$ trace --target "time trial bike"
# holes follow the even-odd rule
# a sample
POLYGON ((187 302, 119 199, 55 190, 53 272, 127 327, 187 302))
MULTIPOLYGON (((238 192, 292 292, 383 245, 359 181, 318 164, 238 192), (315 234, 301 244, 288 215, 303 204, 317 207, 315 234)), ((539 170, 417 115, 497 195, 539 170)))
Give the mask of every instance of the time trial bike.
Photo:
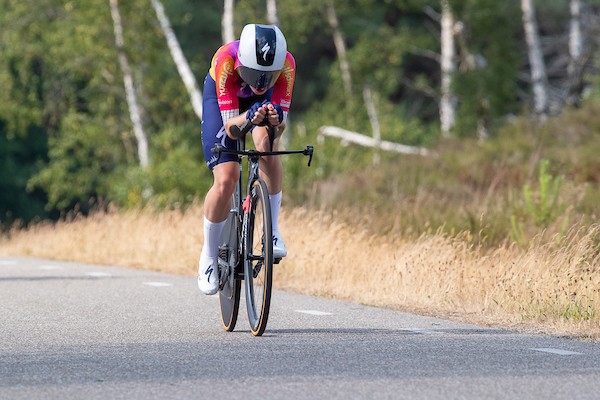
MULTIPOLYGON (((254 336, 261 336, 265 330, 269 314, 273 274, 273 264, 279 263, 280 259, 273 259, 273 238, 269 195, 266 184, 259 174, 259 162, 261 157, 276 156, 292 154, 302 154, 309 157, 308 166, 310 167, 314 150, 313 146, 308 146, 303 150, 270 151, 264 152, 245 148, 246 134, 253 126, 248 121, 240 127, 234 126, 230 128, 230 133, 237 138, 237 149, 228 149, 219 144, 215 145, 211 151, 219 157, 223 154, 237 154, 240 167, 240 177, 231 200, 231 208, 220 240, 218 263, 220 283, 219 290, 220 313, 224 329, 230 332, 234 330, 237 321, 242 279, 245 287, 244 292, 250 329, 254 336), (242 197, 243 173, 243 158, 247 159, 246 197, 242 197)), ((267 125, 271 149, 274 141, 276 128, 267 125)))

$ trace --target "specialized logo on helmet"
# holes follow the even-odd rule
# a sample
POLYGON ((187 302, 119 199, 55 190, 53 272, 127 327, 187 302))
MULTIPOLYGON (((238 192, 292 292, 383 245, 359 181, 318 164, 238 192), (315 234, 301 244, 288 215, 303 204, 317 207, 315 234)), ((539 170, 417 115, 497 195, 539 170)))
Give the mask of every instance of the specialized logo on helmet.
POLYGON ((270 49, 270 47, 268 43, 266 43, 261 50, 263 53, 263 58, 266 62, 267 54, 270 49))
POLYGON ((267 27, 255 26, 256 54, 257 63, 262 66, 269 66, 273 65, 276 51, 276 33, 273 28, 267 27))

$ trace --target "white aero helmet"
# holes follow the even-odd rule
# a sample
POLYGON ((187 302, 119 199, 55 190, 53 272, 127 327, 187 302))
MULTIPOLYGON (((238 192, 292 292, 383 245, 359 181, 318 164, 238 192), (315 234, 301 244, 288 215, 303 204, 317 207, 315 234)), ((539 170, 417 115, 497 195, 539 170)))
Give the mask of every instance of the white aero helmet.
POLYGON ((238 53, 238 59, 235 66, 237 72, 245 83, 259 90, 266 89, 272 87, 279 76, 284 64, 287 52, 287 47, 285 37, 281 31, 277 26, 271 25, 248 24, 243 29, 240 37, 238 53))

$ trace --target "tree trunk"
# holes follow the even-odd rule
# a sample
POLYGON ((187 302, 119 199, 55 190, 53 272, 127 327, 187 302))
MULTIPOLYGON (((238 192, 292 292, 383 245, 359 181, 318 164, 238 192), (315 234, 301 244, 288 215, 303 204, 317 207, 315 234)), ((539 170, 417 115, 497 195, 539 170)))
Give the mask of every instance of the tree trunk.
POLYGON ((118 7, 118 0, 110 0, 111 14, 113 21, 116 45, 121 69, 123 73, 126 96, 131 121, 133 125, 134 133, 137 143, 138 154, 140 165, 144 168, 148 167, 150 163, 149 159, 148 142, 146 134, 143 128, 140 109, 138 105, 131 71, 124 47, 124 42, 121 18, 118 7))
POLYGON ((277 8, 277 1, 275 0, 267 0, 267 17, 268 23, 274 25, 278 26, 279 24, 277 8))
POLYGON ((440 25, 441 23, 441 95, 439 108, 441 129, 443 137, 448 137, 455 124, 455 100, 452 91, 452 82, 455 69, 455 48, 453 28, 454 24, 454 19, 452 11, 447 0, 441 0, 442 11, 440 25))
POLYGON ((202 120, 202 97, 196 80, 182 51, 175 34, 172 29, 168 18, 165 13, 162 3, 158 0, 151 0, 171 54, 179 73, 190 96, 193 109, 199 119, 202 120))
MULTIPOLYGON (((370 123, 371 123, 373 139, 375 140, 376 146, 378 148, 380 147, 381 139, 381 129, 377 113, 377 109, 372 93, 371 89, 368 85, 364 85, 363 96, 365 104, 369 117, 370 123)), ((375 153, 373 161, 375 165, 380 163, 380 153, 375 153)))
POLYGON ((329 24, 333 32, 333 38, 337 53, 340 65, 346 98, 350 99, 352 95, 352 82, 349 64, 347 60, 345 42, 339 26, 339 22, 337 16, 334 5, 333 0, 328 0, 326 3, 326 10, 329 24))
POLYGON ((234 29, 234 20, 233 16, 234 8, 234 0, 224 0, 224 9, 222 19, 222 37, 223 43, 227 43, 231 42, 235 40, 234 29))
POLYGON ((542 120, 545 119, 548 113, 548 87, 545 63, 542 54, 534 7, 533 0, 521 0, 521 5, 523 16, 523 23, 526 36, 526 40, 528 48, 528 55, 530 64, 534 98, 534 108, 535 112, 542 120))
POLYGON ((583 36, 581 28, 581 0, 570 0, 570 17, 571 15, 569 34, 569 51, 570 61, 568 67, 568 73, 567 104, 571 105, 578 104, 580 99, 581 87, 582 52, 583 46, 583 36))
POLYGON ((570 12, 571 18, 570 22, 569 43, 569 51, 571 58, 571 60, 576 62, 581 57, 583 45, 583 38, 581 28, 581 0, 570 0, 570 12))
POLYGON ((353 143, 363 146, 404 154, 408 154, 426 156, 433 155, 427 148, 410 146, 392 142, 382 140, 377 142, 371 137, 356 132, 348 131, 342 128, 331 126, 321 126, 318 131, 318 135, 332 137, 341 139, 343 144, 344 142, 353 143))

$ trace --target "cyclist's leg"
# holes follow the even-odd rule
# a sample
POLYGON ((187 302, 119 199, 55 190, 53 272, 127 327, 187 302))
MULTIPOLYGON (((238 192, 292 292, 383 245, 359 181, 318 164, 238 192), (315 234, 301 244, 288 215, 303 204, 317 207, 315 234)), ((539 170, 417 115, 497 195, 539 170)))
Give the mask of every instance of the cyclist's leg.
POLYGON ((207 165, 213 172, 213 184, 206 195, 204 205, 204 243, 199 262, 199 287, 205 294, 214 294, 218 288, 217 264, 219 240, 230 208, 230 200, 239 178, 239 165, 235 156, 227 155, 222 155, 217 166, 217 157, 209 151, 217 142, 227 147, 235 147, 235 142, 226 136, 216 96, 215 81, 207 74, 204 86, 202 132, 202 141, 205 161, 207 165))
POLYGON ((213 184, 205 196, 204 207, 204 214, 207 219, 214 222, 218 222, 225 221, 230 210, 231 204, 231 198, 239 179, 239 164, 236 162, 227 162, 216 165, 213 169, 213 184))
POLYGON ((204 205, 205 217, 210 221, 217 223, 224 221, 227 217, 230 206, 230 198, 239 179, 239 166, 236 155, 222 154, 217 165, 217 156, 210 152, 216 143, 231 149, 236 149, 236 142, 226 135, 217 99, 215 81, 207 74, 204 84, 203 101, 202 141, 204 156, 207 166, 213 173, 213 185, 209 190, 206 196, 204 205))
MULTIPOLYGON (((282 162, 280 156, 272 156, 268 157, 261 157, 259 167, 261 178, 266 182, 269 193, 269 197, 272 220, 273 244, 273 252, 275 258, 281 258, 287 255, 285 244, 280 231, 278 222, 282 196, 283 174, 282 162)), ((262 151, 270 151, 269 137, 265 127, 256 127, 252 134, 257 150, 262 151)), ((286 126, 282 124, 281 128, 278 129, 278 133, 273 144, 273 150, 277 152, 281 133, 286 126)))
POLYGON ((226 162, 213 167, 213 173, 214 181, 205 198, 204 205, 204 241, 199 261, 198 271, 199 275, 199 289, 206 294, 213 294, 217 292, 219 282, 217 265, 218 263, 218 250, 220 243, 221 235, 226 224, 226 219, 229 213, 231 206, 231 198, 239 178, 239 164, 236 162, 226 162))
MULTIPOLYGON (((270 193, 278 193, 282 191, 283 173, 282 163, 280 156, 270 156, 260 158, 259 168, 261 176, 265 182, 270 193)), ((268 136, 266 127, 258 126, 253 129, 252 136, 256 149, 260 151, 270 151, 269 137, 268 136)), ((277 151, 279 147, 280 137, 277 137, 273 144, 273 150, 277 151)))

